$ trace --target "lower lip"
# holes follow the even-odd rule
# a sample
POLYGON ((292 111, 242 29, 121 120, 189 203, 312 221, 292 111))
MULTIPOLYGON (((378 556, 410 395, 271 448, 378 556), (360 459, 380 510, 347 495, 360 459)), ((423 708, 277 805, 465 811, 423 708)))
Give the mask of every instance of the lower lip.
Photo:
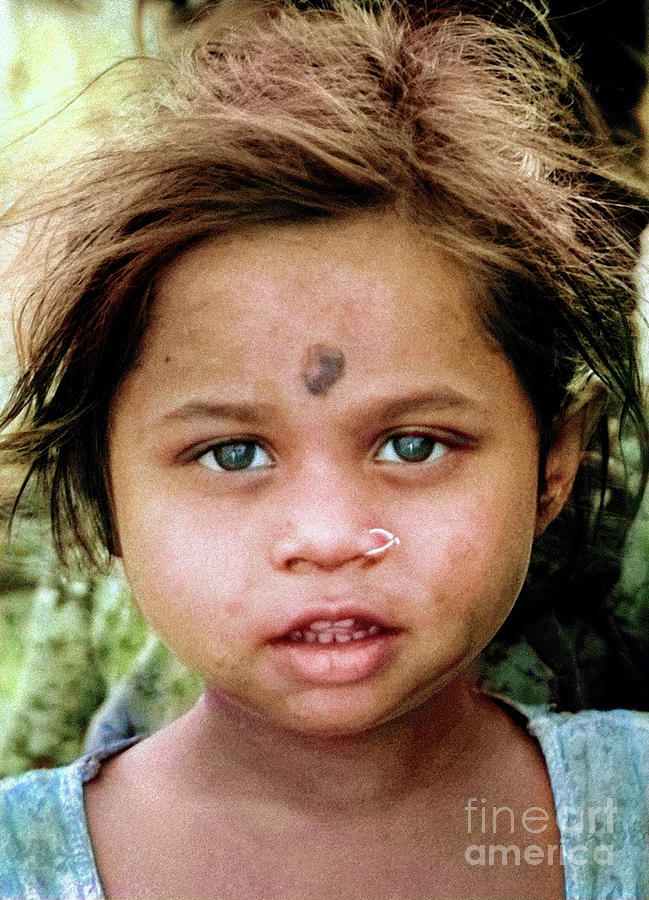
POLYGON ((386 631, 375 636, 345 643, 334 643, 324 644, 288 641, 275 643, 272 649, 293 675, 304 681, 314 684, 347 684, 363 680, 377 673, 389 660, 395 652, 398 633, 386 631))

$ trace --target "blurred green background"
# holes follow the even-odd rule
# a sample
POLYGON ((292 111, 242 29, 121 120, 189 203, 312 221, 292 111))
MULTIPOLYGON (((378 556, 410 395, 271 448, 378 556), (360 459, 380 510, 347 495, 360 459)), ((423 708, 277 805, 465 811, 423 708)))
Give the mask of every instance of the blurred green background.
MULTIPOLYGON (((47 530, 37 515, 31 516, 28 500, 8 540, 6 521, 18 476, 4 470, 0 475, 0 585, 2 644, 0 663, 0 739, 2 743, 2 774, 15 774, 32 767, 58 765, 78 757, 94 712, 105 703, 112 704, 109 717, 120 731, 150 731, 184 711, 199 694, 200 683, 151 636, 132 603, 120 570, 79 580, 63 572, 52 553, 47 530)), ((122 113, 136 69, 127 65, 99 78, 111 66, 132 56, 155 55, 180 33, 205 3, 125 0, 0 0, 0 203, 4 211, 37 178, 40 168, 64 161, 90 146, 101 133, 107 118, 122 113)), ((5 401, 15 367, 11 322, 15 270, 0 279, 0 403, 5 401)), ((0 271, 6 270, 20 247, 21 234, 0 230, 0 271)), ((111 735, 95 735, 96 740, 109 739, 111 735)))
MULTIPOLYGON (((86 739, 96 743, 111 738, 106 722, 119 734, 150 731, 181 713, 199 695, 200 683, 150 634, 131 601, 118 566, 108 575, 76 579, 62 571, 51 550, 47 530, 37 515, 30 515, 28 502, 8 542, 6 522, 15 482, 10 473, 1 473, 0 581, 2 652, 0 663, 0 736, 2 740, 2 774, 15 774, 32 767, 64 764, 79 755, 86 739), (104 712, 99 723, 93 717, 99 708, 104 712)), ((108 67, 127 57, 155 54, 175 38, 204 3, 124 0, 0 0, 0 203, 5 210, 42 167, 79 152, 100 134, 106 117, 120 113, 131 85, 122 75, 93 80, 108 67)), ((628 620, 638 629, 646 627, 643 617, 649 604, 649 511, 646 506, 630 537, 621 585, 628 620)), ((492 660, 497 679, 524 699, 547 699, 542 665, 529 646, 521 645, 492 660)), ((14 367, 11 327, 12 277, 0 279, 0 402, 6 395, 14 367)), ((3 229, 0 233, 0 257, 7 266, 20 244, 20 236, 3 229)))

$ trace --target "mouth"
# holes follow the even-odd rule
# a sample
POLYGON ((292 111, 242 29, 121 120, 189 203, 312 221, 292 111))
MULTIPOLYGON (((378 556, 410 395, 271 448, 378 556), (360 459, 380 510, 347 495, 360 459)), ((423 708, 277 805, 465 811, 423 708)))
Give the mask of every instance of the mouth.
POLYGON ((323 645, 340 644, 361 641, 371 637, 375 637, 390 630, 374 620, 356 617, 350 617, 343 619, 317 619, 311 622, 308 626, 294 629, 280 639, 293 643, 302 643, 323 645))
POLYGON ((338 615, 306 614, 293 621, 285 632, 271 641, 276 657, 292 676, 313 684, 342 684, 355 682, 368 678, 385 666, 395 650, 395 641, 402 630, 365 611, 353 613, 347 611, 338 615))

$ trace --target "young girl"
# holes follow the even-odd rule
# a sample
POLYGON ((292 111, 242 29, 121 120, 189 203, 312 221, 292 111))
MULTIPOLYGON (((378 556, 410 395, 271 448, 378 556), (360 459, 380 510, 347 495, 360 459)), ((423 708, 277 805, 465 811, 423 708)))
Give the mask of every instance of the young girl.
MULTIPOLYGON (((4 416, 4 450, 28 464, 50 498, 56 544, 64 557, 80 546, 92 561, 120 557, 140 609, 165 642, 204 678, 205 690, 189 713, 149 737, 116 743, 63 768, 7 779, 4 791, 2 896, 14 898, 380 898, 647 897, 647 717, 626 710, 566 712, 513 704, 486 692, 475 663, 513 610, 510 627, 536 629, 552 609, 563 615, 561 588, 597 554, 597 528, 608 525, 612 496, 628 521, 647 479, 647 439, 634 346, 634 265, 643 216, 642 190, 621 169, 568 65, 530 31, 447 9, 409 16, 402 4, 337 2, 320 11, 271 0, 223 6, 203 23, 187 53, 155 71, 155 87, 119 138, 78 165, 63 192, 43 192, 38 211, 54 240, 47 270, 23 307, 23 372, 4 416), (609 422, 621 415, 640 450, 640 484, 607 488, 609 422)), ((588 616, 588 596, 566 600, 588 616)))

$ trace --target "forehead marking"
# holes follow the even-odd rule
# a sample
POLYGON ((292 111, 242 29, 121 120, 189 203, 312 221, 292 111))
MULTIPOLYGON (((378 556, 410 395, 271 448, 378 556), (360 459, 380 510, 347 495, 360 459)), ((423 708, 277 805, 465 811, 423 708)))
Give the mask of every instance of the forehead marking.
POLYGON ((323 394, 343 375, 345 363, 342 352, 323 344, 317 344, 308 348, 305 355, 302 371, 302 379, 308 391, 314 395, 323 394))

